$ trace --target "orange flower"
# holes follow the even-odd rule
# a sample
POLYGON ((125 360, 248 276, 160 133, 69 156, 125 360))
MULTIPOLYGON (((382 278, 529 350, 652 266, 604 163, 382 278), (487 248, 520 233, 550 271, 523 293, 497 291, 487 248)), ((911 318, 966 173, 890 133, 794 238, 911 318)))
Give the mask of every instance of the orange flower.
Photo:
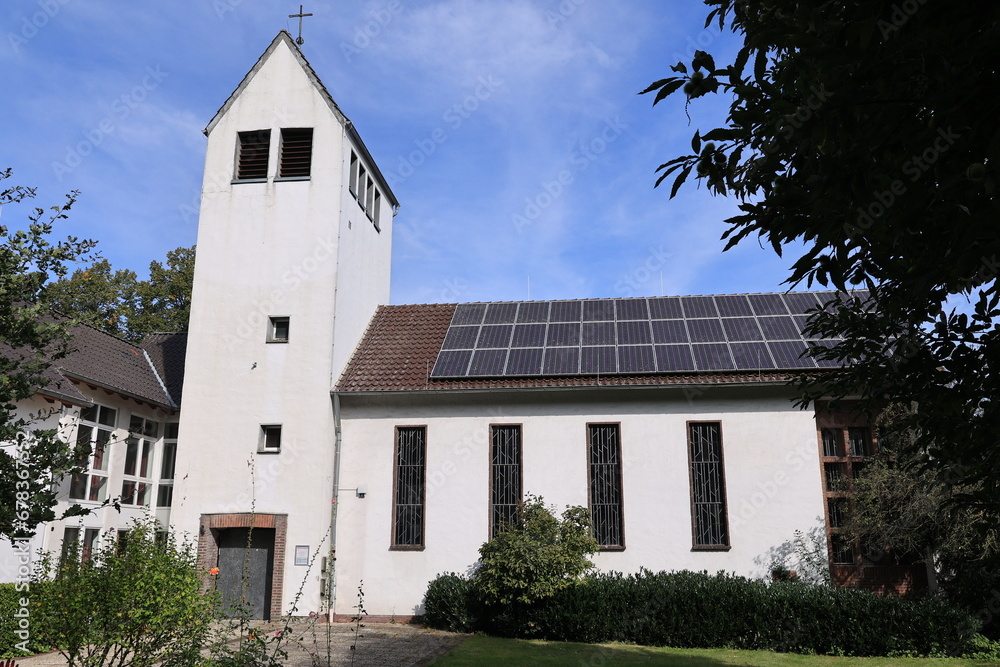
POLYGON ((220 571, 218 567, 214 567, 209 570, 210 574, 214 575, 218 575, 220 571))

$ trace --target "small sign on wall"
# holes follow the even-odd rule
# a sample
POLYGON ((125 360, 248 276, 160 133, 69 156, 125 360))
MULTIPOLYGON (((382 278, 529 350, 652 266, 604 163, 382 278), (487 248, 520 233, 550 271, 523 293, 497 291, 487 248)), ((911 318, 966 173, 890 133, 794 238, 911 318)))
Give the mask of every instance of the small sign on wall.
POLYGON ((295 548, 295 553, 294 564, 297 566, 304 566, 308 565, 309 559, 309 545, 297 545, 295 548))

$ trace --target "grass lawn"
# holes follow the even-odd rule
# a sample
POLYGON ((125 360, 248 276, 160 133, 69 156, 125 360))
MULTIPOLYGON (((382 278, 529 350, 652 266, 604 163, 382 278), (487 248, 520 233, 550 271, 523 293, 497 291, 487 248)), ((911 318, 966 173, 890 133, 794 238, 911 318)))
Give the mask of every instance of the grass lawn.
POLYGON ((585 644, 504 639, 475 635, 433 663, 433 667, 468 667, 504 665, 551 667, 602 667, 639 665, 677 667, 715 667, 726 666, 759 667, 844 667, 856 665, 863 667, 977 667, 998 664, 972 660, 895 658, 843 658, 827 656, 813 656, 757 651, 678 649, 616 644, 593 645, 585 644))

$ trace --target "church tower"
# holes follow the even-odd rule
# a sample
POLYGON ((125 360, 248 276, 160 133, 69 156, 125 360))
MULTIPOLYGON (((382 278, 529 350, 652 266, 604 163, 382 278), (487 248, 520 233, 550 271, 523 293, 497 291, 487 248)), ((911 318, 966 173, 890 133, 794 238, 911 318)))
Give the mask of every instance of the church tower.
POLYGON ((252 527, 249 596, 257 618, 275 618, 289 611, 296 591, 306 581, 296 615, 318 610, 323 592, 333 493, 335 426, 330 392, 379 304, 388 303, 392 226, 397 201, 350 120, 346 118, 288 33, 281 31, 205 129, 207 144, 179 438, 177 480, 172 520, 175 530, 197 536, 202 566, 220 568, 217 584, 225 599, 240 595, 248 535, 252 527))

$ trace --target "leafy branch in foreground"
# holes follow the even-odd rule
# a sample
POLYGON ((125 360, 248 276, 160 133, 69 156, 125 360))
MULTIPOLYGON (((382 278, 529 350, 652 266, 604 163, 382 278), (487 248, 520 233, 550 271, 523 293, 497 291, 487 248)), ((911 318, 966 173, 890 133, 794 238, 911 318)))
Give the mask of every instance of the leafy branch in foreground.
POLYGON ((659 182, 672 176, 672 198, 693 171, 712 194, 735 196, 741 213, 727 220, 727 249, 753 235, 780 253, 791 244, 804 244, 785 282, 792 286, 816 282, 846 292, 857 285, 869 290, 814 313, 807 335, 841 340, 834 348, 817 348, 813 356, 850 363, 842 369, 798 379, 803 399, 861 397, 871 413, 890 403, 916 406, 893 426, 916 435, 907 447, 946 484, 964 490, 952 500, 985 511, 985 527, 1000 520, 1000 364, 1000 298, 996 280, 1000 265, 1000 172, 1000 130, 994 120, 1000 105, 1000 70, 994 65, 1000 5, 982 1, 966 3, 961 13, 941 2, 915 3, 911 12, 898 3, 863 0, 811 3, 790 0, 710 0, 706 24, 733 31, 743 43, 731 64, 719 65, 703 50, 671 68, 676 75, 655 82, 642 93, 655 93, 654 105, 680 92, 687 107, 698 98, 717 93, 731 99, 725 124, 706 132, 694 131, 690 152, 661 164, 659 182))

